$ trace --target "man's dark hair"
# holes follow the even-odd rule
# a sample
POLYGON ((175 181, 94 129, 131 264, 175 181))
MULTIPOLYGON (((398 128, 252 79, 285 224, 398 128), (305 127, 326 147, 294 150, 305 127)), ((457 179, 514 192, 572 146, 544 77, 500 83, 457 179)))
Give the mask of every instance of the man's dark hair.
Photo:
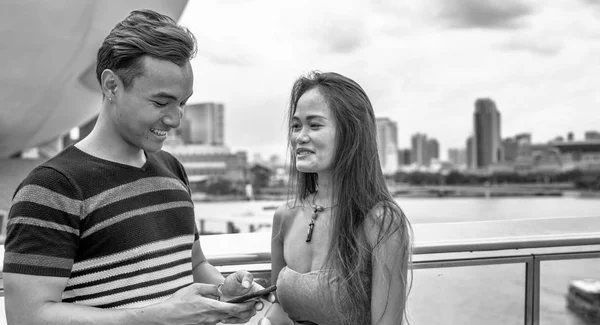
POLYGON ((129 88, 134 78, 142 74, 144 70, 142 63, 143 57, 148 56, 158 59, 173 62, 179 66, 183 66, 196 55, 197 50, 195 37, 188 29, 179 25, 172 18, 148 9, 132 11, 129 16, 115 26, 104 40, 98 52, 97 57, 96 75, 99 83, 103 70, 110 69, 116 73, 123 82, 125 89, 129 88))

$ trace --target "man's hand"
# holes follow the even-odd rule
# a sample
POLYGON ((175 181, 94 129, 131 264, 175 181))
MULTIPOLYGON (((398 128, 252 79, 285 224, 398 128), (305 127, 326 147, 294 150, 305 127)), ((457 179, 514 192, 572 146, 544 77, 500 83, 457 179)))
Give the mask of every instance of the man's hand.
POLYGON ((194 283, 187 287, 181 289, 168 299, 162 303, 155 306, 162 309, 166 322, 170 324, 187 324, 191 323, 206 324, 214 324, 220 321, 228 323, 245 323, 256 314, 255 301, 237 304, 230 304, 218 301, 211 298, 219 295, 217 286, 208 284, 194 283))

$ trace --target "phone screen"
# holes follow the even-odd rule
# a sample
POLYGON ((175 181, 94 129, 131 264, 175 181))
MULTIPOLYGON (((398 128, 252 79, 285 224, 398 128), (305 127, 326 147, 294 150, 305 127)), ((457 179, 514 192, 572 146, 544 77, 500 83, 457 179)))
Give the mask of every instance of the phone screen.
POLYGON ((271 292, 275 291, 277 288, 276 284, 266 288, 265 289, 254 292, 228 300, 227 303, 238 303, 245 302, 252 299, 257 298, 259 298, 267 295, 271 292))

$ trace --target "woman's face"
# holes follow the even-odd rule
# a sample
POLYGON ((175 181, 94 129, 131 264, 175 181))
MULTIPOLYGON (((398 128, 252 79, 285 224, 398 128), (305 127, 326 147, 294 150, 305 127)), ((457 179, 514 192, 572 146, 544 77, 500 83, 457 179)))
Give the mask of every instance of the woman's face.
POLYGON ((296 162, 296 167, 300 172, 309 173, 326 173, 332 171, 336 148, 336 124, 329 106, 326 102, 324 97, 320 93, 316 87, 304 93, 299 99, 293 117, 291 128, 291 144, 294 151, 296 162))

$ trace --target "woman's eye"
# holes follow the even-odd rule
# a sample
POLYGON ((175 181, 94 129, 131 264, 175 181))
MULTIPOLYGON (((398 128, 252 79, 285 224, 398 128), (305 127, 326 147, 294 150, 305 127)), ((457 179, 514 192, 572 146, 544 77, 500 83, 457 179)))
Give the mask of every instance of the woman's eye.
POLYGON ((298 130, 300 129, 300 125, 298 124, 292 124, 291 127, 292 130, 298 130))
POLYGON ((323 126, 319 124, 311 124, 310 127, 314 129, 318 129, 319 128, 323 126))

